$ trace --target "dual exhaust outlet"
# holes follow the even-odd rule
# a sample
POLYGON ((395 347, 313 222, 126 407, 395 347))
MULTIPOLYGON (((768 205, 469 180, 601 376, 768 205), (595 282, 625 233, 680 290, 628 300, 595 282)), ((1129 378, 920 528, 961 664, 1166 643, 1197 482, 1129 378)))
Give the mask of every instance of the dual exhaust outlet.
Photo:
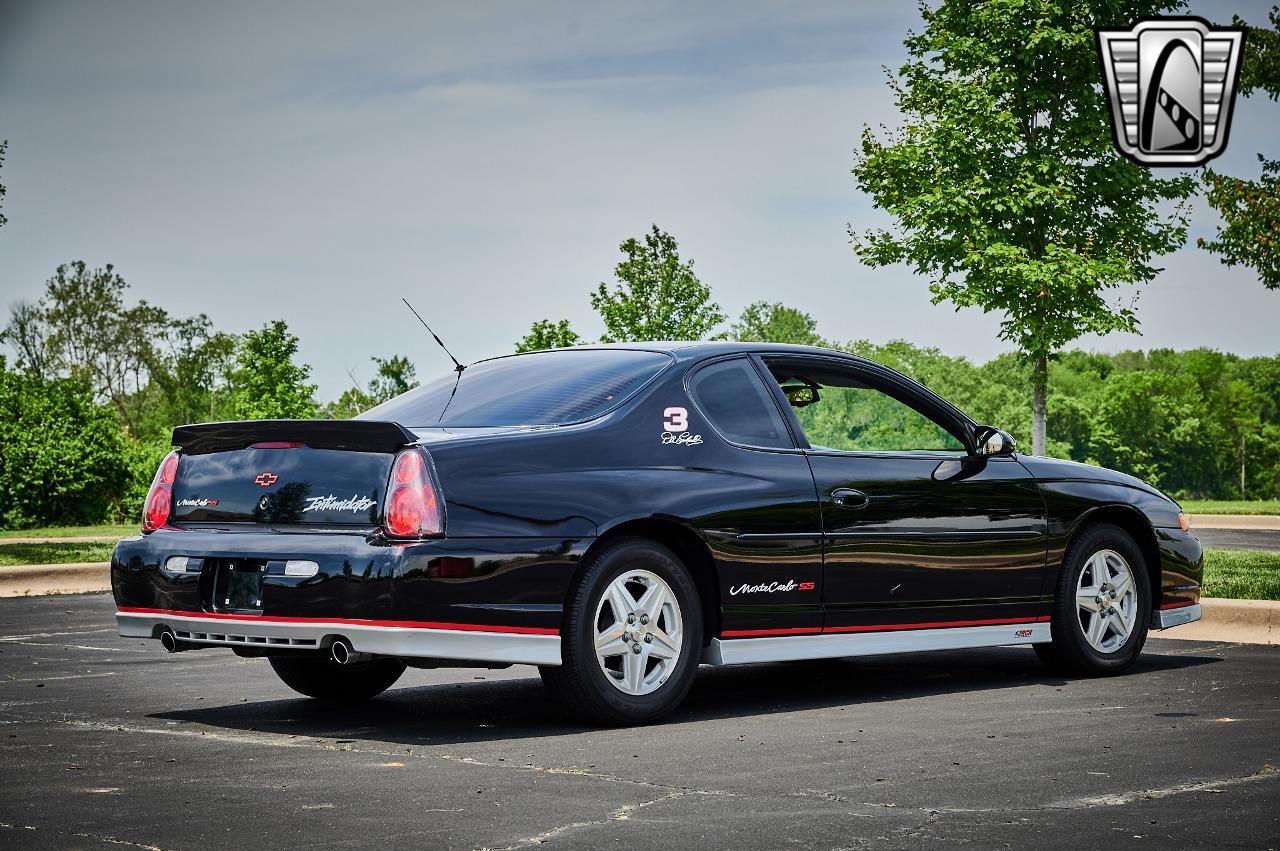
MULTIPOLYGON (((333 640, 329 647, 329 658, 336 664, 345 666, 370 661, 375 658, 373 654, 362 653, 354 650, 348 639, 340 636, 333 640)), ((166 629, 160 634, 159 640, 164 650, 169 653, 177 653, 208 646, 179 640, 172 630, 166 629)))

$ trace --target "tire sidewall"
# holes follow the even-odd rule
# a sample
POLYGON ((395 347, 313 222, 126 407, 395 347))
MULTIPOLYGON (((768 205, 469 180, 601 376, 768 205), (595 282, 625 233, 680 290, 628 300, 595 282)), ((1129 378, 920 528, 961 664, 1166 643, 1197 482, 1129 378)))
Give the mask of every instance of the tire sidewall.
POLYGON ((1055 645, 1062 641, 1062 647, 1076 663, 1087 670, 1100 673, 1121 672, 1135 662, 1145 643, 1151 617, 1152 605, 1151 581, 1146 560, 1131 536, 1119 528, 1111 525, 1100 525, 1087 531, 1069 550, 1056 602, 1053 623, 1055 645), (1081 627, 1076 606, 1076 588, 1087 563, 1096 552, 1107 549, 1114 550, 1126 560, 1134 580, 1136 601, 1138 606, 1134 628, 1121 648, 1110 653, 1102 653, 1089 643, 1081 627))
POLYGON ((655 542, 639 539, 624 539, 600 554, 584 572, 580 593, 574 597, 580 610, 569 613, 562 664, 578 666, 582 683, 599 716, 622 723, 646 723, 672 710, 682 701, 692 684, 702 651, 702 612, 695 584, 682 564, 670 550, 655 542), (672 590, 679 606, 682 624, 681 655, 674 671, 662 685, 647 695, 629 695, 615 687, 600 668, 595 652, 595 616, 603 593, 618 576, 635 569, 647 570, 661 577, 672 590))

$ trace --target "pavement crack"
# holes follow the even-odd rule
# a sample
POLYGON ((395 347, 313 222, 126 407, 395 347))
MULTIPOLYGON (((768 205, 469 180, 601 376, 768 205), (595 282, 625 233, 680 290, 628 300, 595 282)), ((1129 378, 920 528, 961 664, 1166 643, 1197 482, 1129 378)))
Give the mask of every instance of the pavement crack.
POLYGON ((487 846, 482 847, 479 851, 515 851, 543 844, 568 833, 588 828, 608 826, 627 821, 637 812, 652 805, 681 798, 693 794, 703 794, 695 791, 674 791, 669 794, 634 804, 625 804, 611 811, 605 818, 591 821, 572 822, 552 828, 534 836, 526 838, 514 844, 495 848, 487 846))
POLYGON ((1258 771, 1244 776, 1196 781, 1163 788, 1115 793, 1106 795, 1065 799, 1045 805, 1039 809, 1053 810, 1060 809, 1080 809, 1104 806, 1121 806, 1145 800, 1156 800, 1168 797, 1190 793, 1219 791, 1231 787, 1263 780, 1280 778, 1280 771, 1269 764, 1258 771))
POLYGON ((623 777, 574 767, 545 767, 527 763, 523 765, 517 764, 484 762, 470 757, 460 757, 448 754, 437 757, 441 759, 484 767, 556 775, 585 777, 606 782, 633 785, 648 788, 668 790, 675 793, 730 797, 738 797, 735 793, 726 790, 702 789, 623 777))
POLYGON ((103 843, 141 849, 148 851, 168 851, 160 846, 140 842, 136 842, 102 834, 51 829, 30 825, 22 825, 4 822, 0 822, 0 830, 17 830, 71 838, 91 839, 103 843))

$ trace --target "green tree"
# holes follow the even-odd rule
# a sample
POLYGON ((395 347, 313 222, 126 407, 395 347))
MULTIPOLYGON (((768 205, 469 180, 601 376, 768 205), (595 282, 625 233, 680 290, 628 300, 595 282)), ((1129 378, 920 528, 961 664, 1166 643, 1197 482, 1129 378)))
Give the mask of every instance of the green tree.
POLYGON ((308 418, 317 414, 313 395, 317 386, 307 383, 310 376, 310 366, 293 361, 298 349, 298 338, 289 332, 285 321, 276 320, 255 331, 247 332, 240 341, 231 375, 232 395, 231 414, 236 419, 308 418))
POLYGON ((1154 171, 1128 162, 1114 149, 1097 65, 1094 26, 1122 25, 1175 6, 1167 2, 1046 3, 1041 0, 1011 0, 981 4, 951 0, 934 9, 921 6, 925 27, 904 41, 910 58, 890 83, 906 123, 883 140, 865 126, 853 173, 860 188, 896 220, 896 230, 849 231, 858 259, 870 266, 904 262, 929 279, 933 299, 1003 313, 1000 336, 1014 344, 1031 365, 1033 453, 1045 453, 1049 362, 1054 353, 1082 334, 1137 330, 1137 317, 1131 305, 1108 303, 1109 291, 1121 284, 1149 282, 1158 272, 1152 259, 1177 248, 1185 241, 1187 216, 1184 200, 1194 188, 1194 177, 1158 177, 1154 171), (1179 202, 1166 214, 1167 201, 1179 202))
POLYGON ((142 392, 144 403, 140 406, 144 416, 139 429, 139 437, 145 440, 168 440, 171 429, 177 424, 225 419, 230 414, 231 397, 227 383, 238 341, 235 335, 214 331, 210 320, 205 314, 190 318, 171 320, 153 342, 147 367, 149 380, 142 392))
MULTIPOLYGON (((1224 219, 1214 240, 1197 239, 1200 247, 1220 256, 1226 266, 1240 265, 1255 270, 1264 286, 1270 289, 1280 288, 1280 160, 1270 159, 1258 154, 1262 175, 1256 180, 1241 179, 1206 168, 1202 175, 1207 201, 1224 219)), ((1273 101, 1280 97, 1280 9, 1274 6, 1268 16, 1273 29, 1254 27, 1248 30, 1239 83, 1240 93, 1246 97, 1261 92, 1273 101)), ((1245 22, 1236 16, 1234 25, 1246 26, 1245 22)))
POLYGON ((747 306, 723 338, 744 342, 768 342, 787 343, 816 346, 827 346, 826 341, 817 333, 815 320, 808 313, 777 303, 758 301, 747 306))
POLYGON ((570 326, 569 320, 563 319, 556 322, 546 319, 533 322, 529 333, 517 342, 515 351, 519 353, 569 347, 579 344, 581 338, 570 326))
POLYGON ((129 284, 111 266, 90 269, 83 260, 58 266, 37 303, 19 302, 11 308, 10 320, 2 335, 18 352, 20 363, 40 378, 49 379, 56 375, 79 376, 89 383, 98 401, 112 404, 130 433, 136 435, 142 415, 142 390, 148 378, 148 364, 152 361, 154 341, 168 329, 169 316, 161 309, 142 301, 128 307, 123 299, 129 284))
POLYGON ((371 358, 378 369, 366 388, 354 386, 344 391, 336 402, 325 407, 325 415, 337 419, 347 419, 412 389, 417 386, 416 369, 406 356, 397 355, 386 359, 375 357, 371 358))
POLYGON ((692 261, 681 262, 676 239, 654 225, 641 241, 631 238, 621 244, 620 249, 627 257, 614 268, 618 283, 612 290, 603 282, 591 297, 591 303, 603 320, 606 330, 602 342, 625 342, 659 340, 703 340, 725 317, 718 304, 711 300, 711 292, 694 274, 692 261))
POLYGON ((6 529, 58 524, 91 524, 116 519, 124 485, 129 480, 128 443, 112 408, 95 403, 92 391, 83 377, 45 379, 9 368, 4 357, 0 357, 0 521, 6 529))

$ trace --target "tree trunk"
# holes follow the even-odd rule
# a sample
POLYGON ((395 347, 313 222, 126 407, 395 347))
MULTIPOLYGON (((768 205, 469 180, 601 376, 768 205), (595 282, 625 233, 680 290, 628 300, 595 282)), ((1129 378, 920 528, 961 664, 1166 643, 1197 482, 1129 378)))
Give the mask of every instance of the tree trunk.
POLYGON ((1247 499, 1246 492, 1246 435, 1242 432, 1240 438, 1240 499, 1243 500, 1247 499))
POLYGON ((1038 456, 1044 456, 1046 451, 1047 388, 1048 370, 1048 360, 1047 353, 1040 353, 1035 356, 1033 368, 1033 398, 1032 403, 1033 413, 1032 454, 1038 456))

